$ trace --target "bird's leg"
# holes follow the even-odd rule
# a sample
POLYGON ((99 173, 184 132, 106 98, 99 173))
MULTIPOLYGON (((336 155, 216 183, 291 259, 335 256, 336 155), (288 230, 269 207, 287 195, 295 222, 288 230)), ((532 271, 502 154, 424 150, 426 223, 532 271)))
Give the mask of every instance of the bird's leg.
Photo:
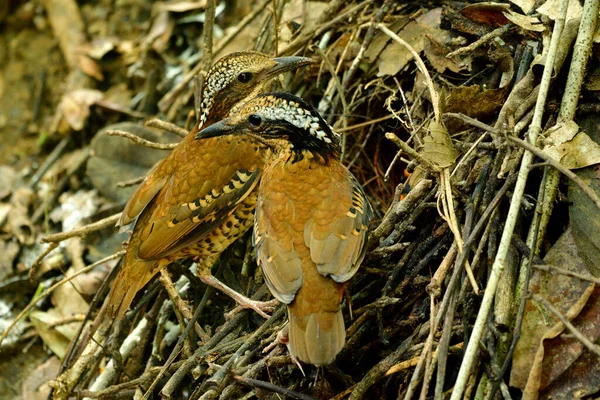
MULTIPOLYGON (((270 316, 265 311, 271 312, 274 310, 274 306, 280 303, 275 299, 267 302, 252 300, 227 286, 209 273, 205 274, 200 274, 199 277, 202 282, 217 289, 230 297, 238 303, 240 307, 252 309, 267 320, 270 316)), ((235 308, 232 312, 237 310, 235 308)))

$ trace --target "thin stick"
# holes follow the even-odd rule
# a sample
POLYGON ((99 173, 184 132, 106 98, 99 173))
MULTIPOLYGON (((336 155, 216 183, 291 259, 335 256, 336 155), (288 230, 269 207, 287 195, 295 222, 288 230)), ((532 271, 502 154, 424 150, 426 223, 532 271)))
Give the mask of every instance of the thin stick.
POLYGON ((422 156, 416 151, 413 149, 405 142, 399 138, 392 132, 386 132, 385 137, 395 143, 399 147, 406 153, 410 156, 415 159, 427 169, 432 172, 441 172, 441 169, 422 156))
POLYGON ((409 50, 412 55, 419 70, 424 76, 426 84, 430 93, 432 106, 434 110, 435 120, 439 123, 441 119, 441 114, 439 106, 439 97, 435 89, 430 75, 423 61, 413 47, 384 25, 380 23, 376 26, 395 41, 409 50))
POLYGON ((540 264, 535 264, 532 266, 536 269, 548 272, 555 273, 575 278, 581 280, 591 282, 600 285, 600 278, 595 277, 574 272, 561 268, 552 265, 540 264))
POLYGON ((557 318, 560 320, 560 321, 585 347, 597 356, 600 356, 600 347, 593 343, 586 337, 566 318, 562 314, 562 313, 543 297, 537 294, 532 294, 531 297, 533 300, 541 304, 548 310, 557 318))
MULTIPOLYGON (((596 206, 600 209, 600 198, 594 190, 589 187, 585 182, 574 173, 537 147, 521 139, 511 135, 505 135, 506 139, 518 145, 543 160, 551 166, 566 176, 579 186, 582 191, 594 202, 596 206)), ((501 131, 495 128, 462 114, 451 113, 444 114, 461 120, 479 128, 484 129, 496 135, 502 135, 501 131)))
POLYGON ((158 128, 167 132, 173 133, 183 138, 187 136, 189 132, 185 129, 181 128, 175 124, 155 118, 146 121, 144 125, 148 127, 158 128))
MULTIPOLYGON (((529 171, 529 166, 533 160, 533 153, 527 151, 523 157, 505 225, 484 295, 465 353, 450 400, 457 400, 461 399, 466 388, 476 356, 479 349, 479 344, 483 336, 489 312, 493 303, 497 287, 504 268, 506 259, 512 236, 520 211, 521 203, 529 171)), ((535 143, 538 135, 541 130, 541 122, 552 75, 556 54, 564 26, 568 1, 562 0, 559 16, 556 20, 541 82, 533 120, 529 130, 529 138, 531 143, 535 143)))
POLYGON ((177 144, 162 144, 150 141, 142 138, 136 135, 129 132, 117 130, 107 130, 106 134, 110 136, 117 136, 124 137, 130 140, 139 145, 144 146, 150 148, 162 150, 170 150, 177 146, 177 144))
POLYGON ((98 221, 76 229, 70 231, 57 233, 41 238, 41 243, 58 243, 70 238, 74 237, 78 237, 83 238, 88 234, 105 228, 109 226, 113 226, 120 218, 122 213, 118 213, 98 221))
MULTIPOLYGON (((177 97, 196 75, 200 73, 203 68, 203 63, 199 62, 183 77, 181 81, 168 92, 158 103, 159 109, 164 112, 165 110, 169 109, 177 97)), ((271 0, 264 0, 260 5, 253 7, 253 11, 249 14, 236 26, 234 30, 222 39, 214 49, 213 53, 217 53, 220 51, 232 40, 251 22, 264 10, 271 0)))
POLYGON ((78 276, 91 270, 97 266, 108 261, 118 258, 125 254, 125 251, 121 251, 110 256, 104 258, 76 272, 72 275, 61 280, 42 292, 39 296, 33 299, 17 316, 9 325, 0 337, 0 345, 4 340, 10 331, 20 319, 24 317, 37 303, 45 298, 53 292, 57 288, 66 283, 71 281, 78 276))
POLYGON ((146 176, 141 176, 143 177, 139 177, 126 181, 122 181, 117 183, 116 186, 120 188, 123 188, 133 186, 138 184, 144 181, 145 177, 146 176))

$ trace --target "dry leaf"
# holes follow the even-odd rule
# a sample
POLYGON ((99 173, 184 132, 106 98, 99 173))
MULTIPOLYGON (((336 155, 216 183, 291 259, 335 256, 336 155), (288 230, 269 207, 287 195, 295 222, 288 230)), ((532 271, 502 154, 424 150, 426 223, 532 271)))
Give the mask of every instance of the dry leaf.
POLYGON ((500 27, 508 23, 510 21, 503 15, 503 11, 509 10, 510 5, 502 3, 484 2, 480 3, 469 5, 460 10, 460 14, 476 22, 495 27, 500 27))
POLYGON ((77 58, 78 65, 81 70, 87 75, 99 81, 103 81, 104 79, 100 65, 94 60, 86 55, 80 54, 77 58))
MULTIPOLYGON (((579 187, 571 181, 569 183, 568 200, 570 204, 569 209, 569 213, 574 240, 577 246, 579 254, 583 260, 589 272, 596 277, 600 277, 600 211, 587 195, 583 193, 579 187)), ((600 166, 597 165, 577 171, 577 175, 598 194, 600 194, 600 166)))
POLYGON ((510 2, 520 7, 524 14, 528 14, 535 4, 535 0, 510 0, 510 2))
MULTIPOLYGON (((554 21, 558 16, 560 5, 563 0, 547 0, 541 7, 537 8, 537 12, 548 17, 550 19, 554 21)), ((580 19, 582 14, 582 7, 579 0, 567 0, 569 1, 566 20, 568 21, 572 19, 580 19)))
POLYGON ((542 32, 545 30, 545 27, 537 17, 531 16, 527 16, 522 14, 516 13, 512 10, 508 10, 503 12, 504 16, 513 23, 518 26, 529 31, 542 32))
POLYGON ((449 134, 444 125, 439 124, 432 120, 429 126, 428 132, 423 136, 423 144, 421 148, 417 150, 421 155, 432 163, 442 168, 446 168, 454 164, 458 156, 458 152, 455 149, 449 134))
POLYGON ((507 91, 505 88, 499 89, 484 90, 478 85, 464 86, 453 88, 449 95, 444 100, 444 112, 462 113, 477 119, 487 119, 500 109, 503 105, 507 95, 507 91))
POLYGON ((579 130, 578 126, 574 121, 569 121, 564 123, 560 123, 548 130, 547 135, 546 144, 543 149, 546 153, 566 167, 570 169, 577 169, 600 163, 600 146, 596 143, 584 132, 579 130))
POLYGON ((178 1, 162 2, 158 2, 154 3, 154 7, 159 11, 180 12, 185 12, 205 8, 206 4, 206 0, 202 0, 198 1, 178 1))
POLYGON ((71 128, 77 131, 81 130, 90 114, 90 107, 97 101, 103 98, 103 93, 97 90, 87 89, 79 89, 64 94, 60 102, 59 107, 71 128))
POLYGON ((29 316, 31 322, 42 339, 45 345, 49 347, 54 354, 61 359, 65 356, 67 350, 71 340, 75 337, 77 330, 77 324, 64 324, 56 326, 51 326, 52 324, 63 320, 65 316, 56 309, 51 309, 45 312, 36 310, 31 312, 29 316))
POLYGON ((37 366, 32 372, 28 374, 22 385, 22 400, 43 400, 47 399, 51 389, 48 383, 57 377, 60 371, 61 361, 56 357, 54 356, 49 358, 46 362, 37 366))
POLYGON ((449 58, 445 56, 451 51, 444 45, 436 40, 428 34, 424 35, 427 39, 424 44, 424 52, 426 57, 434 68, 440 73, 443 73, 447 70, 457 73, 470 71, 471 67, 471 57, 468 56, 463 58, 462 60, 457 57, 449 58))
MULTIPOLYGON (((554 317, 542 306, 528 299, 525 311, 520 337, 514 353, 510 381, 510 385, 521 389, 530 388, 530 392, 538 392, 532 389, 541 382, 542 372, 542 365, 545 349, 541 345, 545 339, 553 338, 560 334, 564 329, 561 323, 557 324, 558 320, 554 317)), ((582 310, 593 290, 593 284, 563 275, 534 269, 530 285, 531 291, 544 297, 569 319, 573 319, 582 310)), ((586 268, 580 256, 571 231, 567 230, 549 251, 544 259, 544 264, 553 265, 570 271, 586 274, 586 268)))
MULTIPOLYGON (((403 28, 396 34, 402 39, 412 46, 417 53, 424 51, 426 39, 426 34, 440 43, 444 43, 449 37, 449 32, 439 29, 441 14, 441 8, 436 8, 418 17, 417 19, 406 24, 398 24, 397 29, 403 28)), ((404 68, 413 58, 412 54, 406 47, 395 42, 390 42, 378 58, 378 76, 390 75, 394 75, 404 68)), ((386 43, 389 39, 386 35, 380 34, 364 54, 371 61, 375 61, 380 51, 382 43, 386 43)))

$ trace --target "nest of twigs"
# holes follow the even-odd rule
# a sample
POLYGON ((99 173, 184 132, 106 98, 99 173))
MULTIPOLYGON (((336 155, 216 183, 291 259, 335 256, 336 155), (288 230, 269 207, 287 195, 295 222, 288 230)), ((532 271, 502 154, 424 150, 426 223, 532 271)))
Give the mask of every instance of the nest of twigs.
MULTIPOLYGON (((597 2, 585 1, 585 8, 557 1, 544 9, 509 3, 474 6, 337 0, 327 3, 282 0, 226 3, 224 11, 211 0, 201 5, 184 1, 154 6, 132 1, 131 19, 151 21, 137 32, 108 18, 104 38, 123 35, 106 54, 92 55, 97 48, 77 23, 82 15, 98 24, 98 9, 88 5, 79 10, 74 2, 46 0, 44 12, 60 44, 70 72, 62 102, 71 98, 87 115, 59 105, 53 112, 49 145, 58 145, 28 183, 39 192, 19 207, 18 189, 5 198, 13 216, 4 229, 23 246, 11 262, 22 262, 43 224, 57 233, 43 238, 29 276, 46 284, 26 308, 14 307, 14 324, 4 331, 2 351, 17 357, 19 344, 38 336, 63 362, 47 385, 50 398, 136 398, 246 399, 251 398, 340 399, 482 397, 568 397, 576 391, 590 396, 599 389, 591 378, 565 388, 561 379, 576 373, 568 364, 552 379, 542 372, 559 345, 550 343, 567 327, 579 348, 577 363, 597 364, 596 329, 579 328, 575 320, 596 305, 593 276, 598 270, 598 185, 590 178, 600 157, 593 135, 574 124, 577 101, 593 102, 593 76, 582 87, 593 38, 597 2), (194 118, 193 81, 219 56, 245 47, 277 55, 305 55, 320 60, 320 64, 281 81, 285 89, 313 103, 344 139, 343 160, 363 186, 375 210, 365 262, 349 284, 343 307, 347 330, 346 346, 333 364, 320 368, 296 364, 276 338, 287 319, 282 305, 266 320, 247 309, 225 317, 235 306, 229 298, 202 285, 190 270, 191 261, 169 266, 173 281, 154 279, 136 299, 132 310, 108 329, 95 320, 115 274, 108 273, 120 256, 120 237, 113 227, 125 197, 111 196, 123 175, 109 176, 109 190, 92 174, 91 159, 98 160, 101 148, 88 142, 105 122, 158 120, 149 123, 163 132, 151 141, 174 142, 194 118), (95 188, 93 210, 70 226, 65 218, 45 219, 57 206, 58 195, 95 188), (61 323, 46 321, 39 315, 59 307, 55 292, 70 285, 85 300, 84 319, 60 314, 61 323), (130 102, 123 105, 103 94, 123 83, 131 93, 130 102), (106 279, 87 293, 78 284, 77 277, 92 273, 106 279), (70 43, 77 34, 93 49, 78 59, 81 44, 70 43), (61 324, 74 328, 59 339, 51 334, 61 324), (58 15, 56 7, 76 7, 73 15, 58 15), (166 290, 175 290, 182 302, 171 302, 166 290), (183 318, 182 304, 194 312, 193 318, 183 318), (62 161, 65 166, 55 176, 51 165, 62 161), (552 281, 554 275, 562 275, 569 283, 552 281), (55 27, 74 26, 67 34, 55 27), (30 312, 32 326, 21 319, 30 312), (543 324, 534 315, 536 311, 544 315, 543 324)), ((227 285, 258 300, 269 297, 248 236, 226 251, 212 272, 227 285)), ((594 125, 582 112, 579 126, 594 125)), ((107 164, 100 164, 104 175, 114 174, 107 164)), ((583 103, 583 112, 594 107, 583 103)))

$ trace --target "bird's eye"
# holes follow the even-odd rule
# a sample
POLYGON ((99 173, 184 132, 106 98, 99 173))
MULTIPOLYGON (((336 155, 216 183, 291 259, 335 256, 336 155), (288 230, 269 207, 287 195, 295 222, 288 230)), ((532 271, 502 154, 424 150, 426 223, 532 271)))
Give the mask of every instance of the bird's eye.
POLYGON ((253 114, 248 117, 248 122, 251 126, 255 127, 259 127, 262 123, 262 119, 259 115, 255 114, 253 114))
POLYGON ((252 78, 252 73, 246 72, 242 72, 244 73, 240 73, 237 78, 239 82, 244 83, 249 83, 252 78))

